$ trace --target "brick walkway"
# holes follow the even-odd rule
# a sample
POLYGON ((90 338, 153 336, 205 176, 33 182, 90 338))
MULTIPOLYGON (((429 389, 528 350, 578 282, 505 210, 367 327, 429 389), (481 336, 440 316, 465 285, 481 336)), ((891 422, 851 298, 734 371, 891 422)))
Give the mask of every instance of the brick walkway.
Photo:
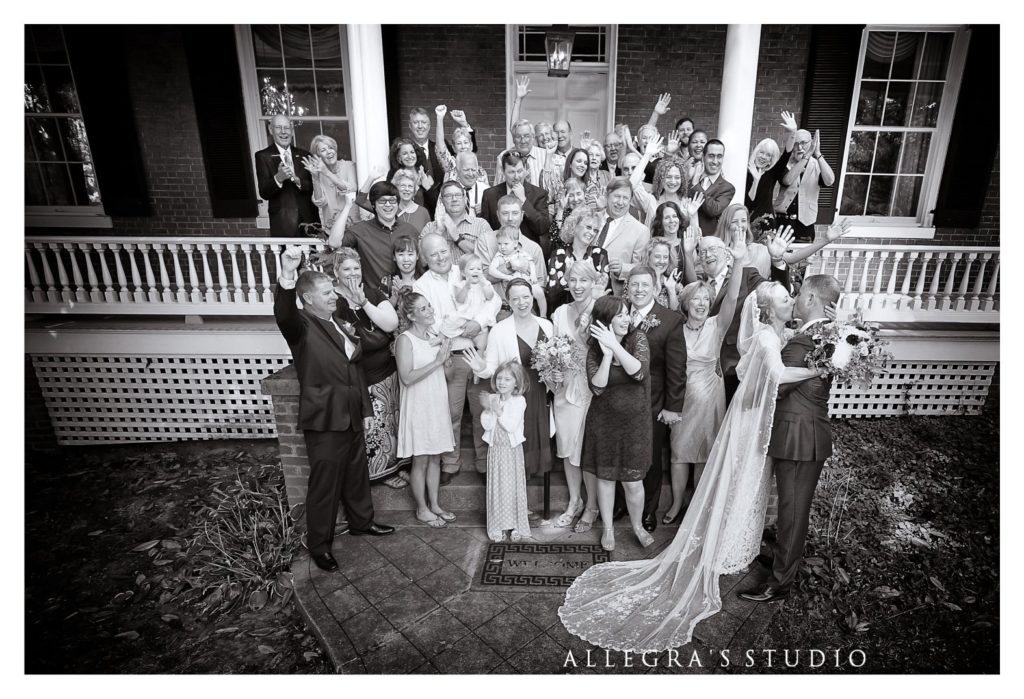
MULTIPOLYGON (((690 673, 730 672, 730 667, 722 667, 720 651, 728 648, 734 664, 740 664, 744 649, 752 648, 782 604, 754 604, 736 598, 735 591, 760 582, 767 573, 754 564, 748 573, 722 577, 723 611, 697 625, 694 641, 679 649, 644 658, 599 649, 566 632, 556 616, 565 590, 546 592, 480 592, 470 590, 471 577, 487 543, 482 515, 477 512, 458 512, 458 525, 438 530, 416 523, 411 512, 389 512, 379 520, 399 527, 395 534, 383 538, 338 536, 333 550, 341 571, 324 574, 304 556, 293 564, 296 600, 339 673, 551 674, 562 673, 690 673)), ((673 537, 677 527, 658 526, 655 545, 650 551, 640 549, 627 525, 616 529, 615 561, 656 555, 673 537)), ((534 527, 534 540, 598 543, 600 527, 582 535, 551 527, 534 527)))

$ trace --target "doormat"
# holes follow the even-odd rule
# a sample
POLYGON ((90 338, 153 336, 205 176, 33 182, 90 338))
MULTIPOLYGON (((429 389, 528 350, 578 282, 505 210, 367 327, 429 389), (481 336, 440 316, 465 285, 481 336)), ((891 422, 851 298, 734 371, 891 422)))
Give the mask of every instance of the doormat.
POLYGON ((550 592, 567 588, 578 576, 595 564, 610 561, 609 555, 600 545, 576 543, 491 543, 486 547, 471 589, 482 591, 550 592))

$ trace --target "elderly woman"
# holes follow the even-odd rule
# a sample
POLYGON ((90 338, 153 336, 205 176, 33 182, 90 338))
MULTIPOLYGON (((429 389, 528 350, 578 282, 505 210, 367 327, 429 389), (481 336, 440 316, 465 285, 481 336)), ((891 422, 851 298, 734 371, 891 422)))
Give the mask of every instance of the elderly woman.
MULTIPOLYGON (((588 260, 600 275, 607 275, 609 263, 607 251, 593 244, 601 228, 602 216, 586 207, 582 207, 570 214, 563 227, 563 244, 555 249, 550 258, 547 276, 546 293, 549 311, 553 313, 559 306, 572 300, 571 291, 568 285, 568 274, 577 262, 588 260)), ((604 291, 602 285, 597 292, 604 291)))
MULTIPOLYGON (((444 118, 448 111, 446 105, 439 105, 435 107, 436 135, 436 151, 437 157, 445 171, 445 181, 458 180, 457 155, 464 152, 472 153, 474 148, 473 131, 467 120, 464 112, 460 110, 453 110, 450 115, 458 125, 454 130, 452 136, 452 145, 455 152, 450 152, 444 136, 444 118)), ((489 178, 486 172, 482 167, 477 167, 477 180, 489 185, 489 178)))
POLYGON ((603 193, 611 176, 607 170, 601 168, 605 160, 605 152, 603 147, 599 141, 592 139, 585 148, 588 156, 588 169, 584 179, 588 186, 593 185, 597 186, 597 206, 600 207, 604 205, 603 198, 603 193))
POLYGON ((681 276, 671 243, 665 237, 654 237, 648 243, 641 256, 639 265, 651 267, 657 274, 655 280, 655 301, 664 307, 674 311, 679 310, 678 291, 678 282, 681 276))
POLYGON ((615 550, 613 515, 616 481, 622 482, 631 525, 641 545, 647 547, 655 541, 642 527, 644 500, 643 479, 651 463, 652 445, 652 424, 649 411, 637 407, 650 405, 651 383, 649 371, 650 351, 645 333, 632 328, 626 301, 613 295, 596 299, 592 312, 586 364, 586 372, 593 397, 586 416, 580 469, 597 478, 598 505, 603 525, 601 544, 606 551, 615 550))
POLYGON ((752 151, 748 164, 744 202, 753 220, 767 216, 766 227, 774 229, 774 191, 777 180, 776 174, 773 168, 780 158, 780 150, 778 144, 772 138, 766 138, 759 142, 752 151))
POLYGON ((321 134, 314 137, 310 146, 311 157, 303 157, 303 165, 312 175, 313 187, 312 202, 318 207, 321 221, 324 228, 329 230, 337 216, 344 207, 349 195, 355 192, 357 181, 355 166, 352 162, 339 159, 337 142, 332 137, 321 134))
POLYGON ((565 182, 559 197, 552 197, 552 202, 549 206, 551 223, 549 227, 549 240, 556 244, 560 239, 565 219, 573 212, 585 204, 585 193, 583 184, 579 179, 571 178, 565 182))
POLYGON ((405 167, 393 173, 392 182, 399 191, 399 203, 397 219, 410 224, 416 229, 417 233, 421 233, 425 225, 430 222, 430 216, 426 208, 415 201, 415 197, 419 191, 422 175, 418 175, 412 170, 405 167))
POLYGON ((385 479, 384 484, 394 488, 405 488, 406 482, 394 475, 400 466, 396 458, 396 447, 398 396, 397 368, 391 352, 392 333, 398 328, 398 316, 387 298, 372 284, 363 283, 360 257, 357 251, 349 247, 341 247, 334 254, 333 272, 337 283, 335 289, 339 297, 336 314, 351 327, 359 338, 363 355, 360 364, 370 391, 374 419, 373 427, 364 433, 370 481, 385 479))
POLYGON ((534 348, 538 342, 553 337, 552 322, 533 314, 533 293, 530 283, 523 279, 517 278, 510 281, 506 289, 507 300, 512 310, 512 315, 494 325, 488 337, 485 355, 471 347, 465 350, 464 358, 477 378, 490 378, 498 366, 508 361, 517 361, 523 365, 529 378, 529 388, 526 394, 527 404, 524 433, 525 437, 524 452, 527 477, 548 473, 552 468, 550 417, 548 401, 548 388, 540 380, 538 372, 531 366, 534 348))

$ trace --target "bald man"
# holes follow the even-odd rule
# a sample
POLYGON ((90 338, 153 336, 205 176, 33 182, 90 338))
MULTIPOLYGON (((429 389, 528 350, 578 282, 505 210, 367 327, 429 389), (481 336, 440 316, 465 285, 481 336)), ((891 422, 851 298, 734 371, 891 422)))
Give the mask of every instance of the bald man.
POLYGON ((319 222, 319 215, 311 200, 313 187, 311 173, 302 166, 303 158, 311 157, 310 153, 293 145, 294 133, 290 119, 284 115, 275 115, 268 124, 270 146, 254 153, 259 195, 268 202, 271 235, 275 237, 294 237, 298 235, 300 224, 319 222))

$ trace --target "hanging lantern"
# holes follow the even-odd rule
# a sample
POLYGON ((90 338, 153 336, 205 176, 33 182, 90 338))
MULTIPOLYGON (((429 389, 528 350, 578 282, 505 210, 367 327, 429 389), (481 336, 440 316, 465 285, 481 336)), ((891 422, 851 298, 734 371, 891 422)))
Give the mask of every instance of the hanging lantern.
POLYGON ((550 31, 545 34, 547 61, 547 73, 549 77, 568 77, 575 34, 574 30, 569 30, 565 24, 558 28, 550 31))

